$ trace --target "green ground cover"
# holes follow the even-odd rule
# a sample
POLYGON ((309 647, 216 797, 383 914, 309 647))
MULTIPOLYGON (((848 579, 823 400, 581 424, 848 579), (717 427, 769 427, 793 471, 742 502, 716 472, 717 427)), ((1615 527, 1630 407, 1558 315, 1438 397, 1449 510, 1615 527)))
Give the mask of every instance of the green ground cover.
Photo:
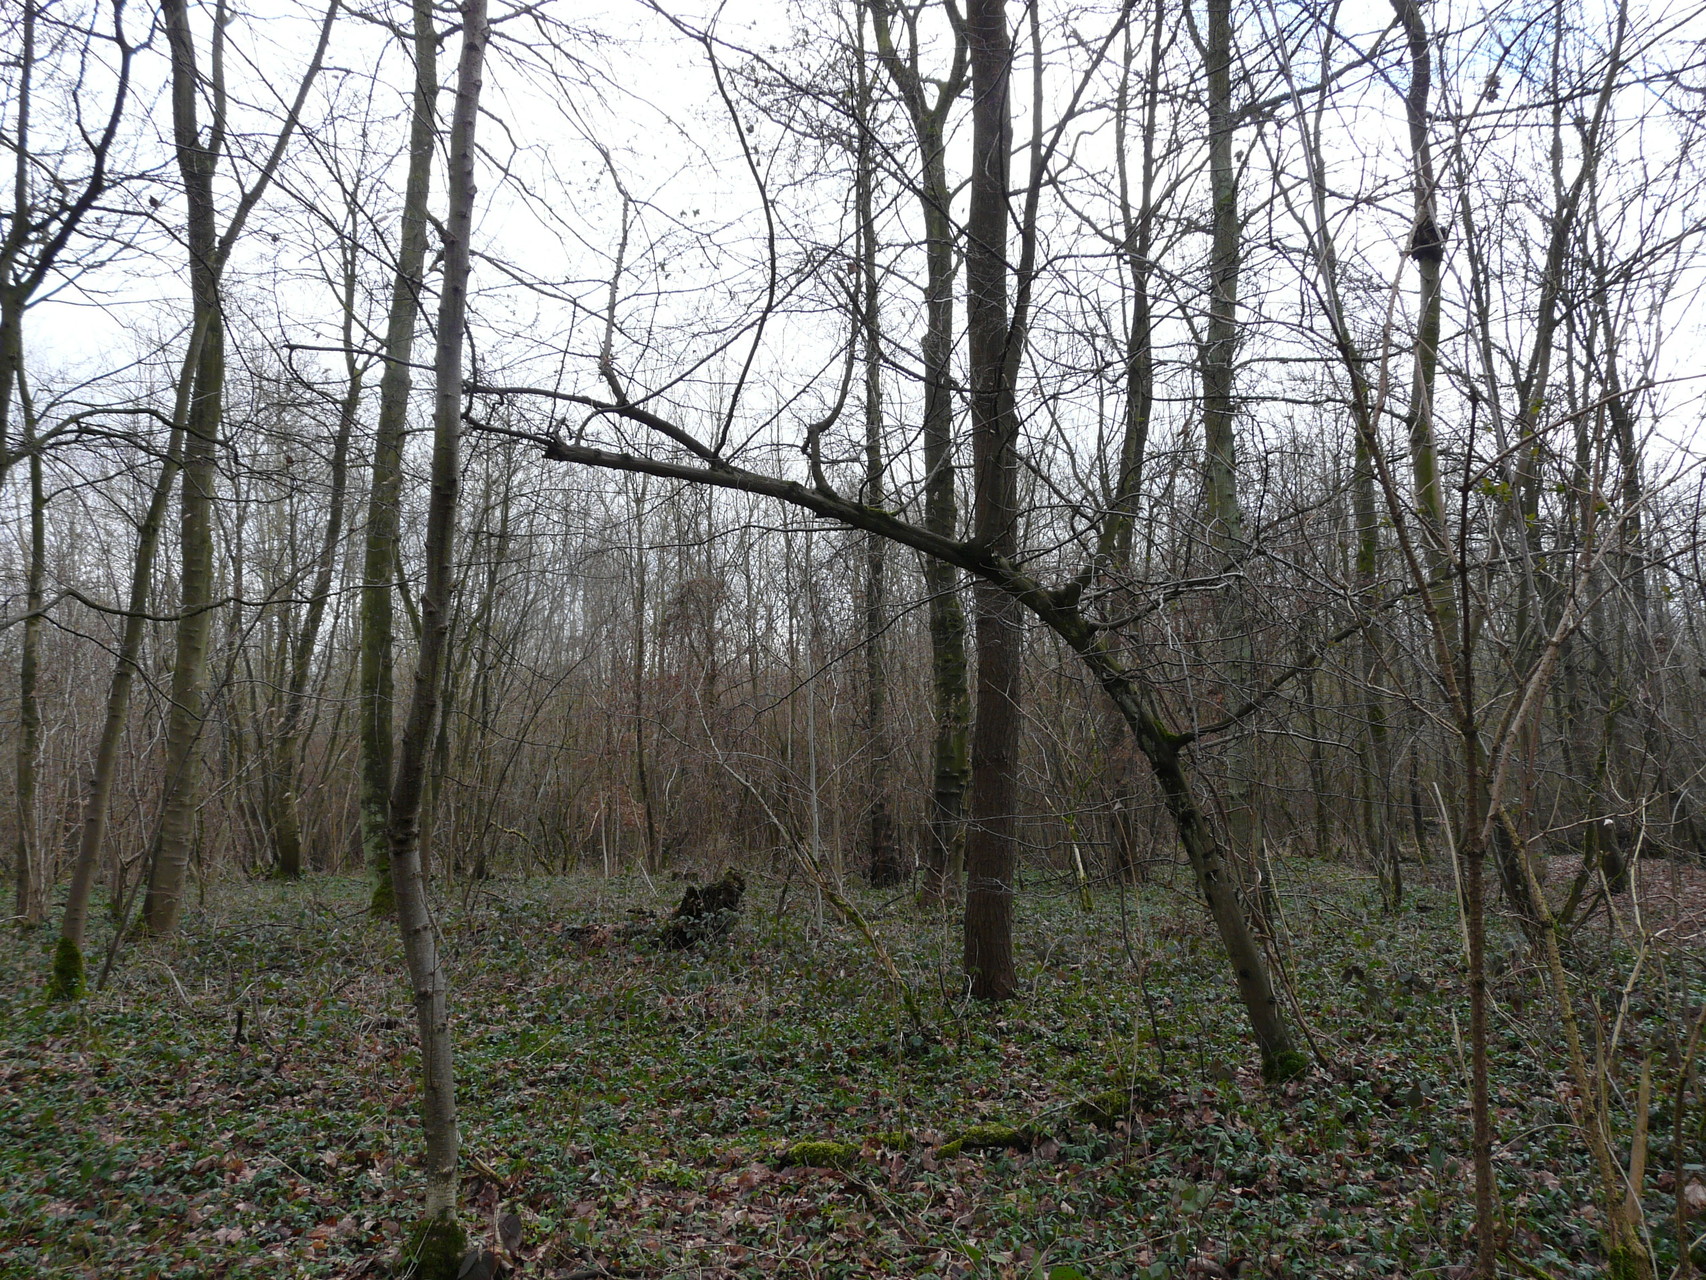
MULTIPOLYGON (((1072 894, 1034 885, 1020 898, 1024 1000, 994 1010, 958 999, 956 935, 907 901, 856 894, 918 994, 926 1025, 909 1025, 863 941, 799 887, 755 874, 744 921, 730 937, 681 952, 609 936, 636 909, 666 911, 681 884, 591 877, 487 881, 442 911, 452 972, 469 1225, 477 1234, 510 1209, 521 1215, 533 1275, 1140 1277, 1452 1276, 1471 1253, 1460 943, 1450 894, 1422 888, 1398 917, 1380 915, 1371 885, 1323 867, 1295 869, 1281 896, 1286 977, 1329 1064, 1278 1090, 1262 1087, 1213 938, 1190 896, 1164 884, 1099 892, 1089 915, 1072 894)), ((14 943, 0 963, 0 1274, 11 1276, 376 1276, 388 1274, 417 1195, 413 1030, 392 929, 366 917, 357 880, 212 885, 181 938, 131 947, 106 988, 78 1007, 43 1002, 50 938, 14 943)), ((1569 1115, 1557 1024, 1514 933, 1499 925, 1495 939, 1497 1163, 1513 1268, 1561 1278, 1599 1273, 1591 1181, 1569 1115)), ((1697 957, 1667 965, 1627 1019, 1620 1051, 1630 1092, 1644 1054, 1662 1065, 1701 970, 1697 957)), ((1573 952, 1586 1001, 1622 985, 1604 937, 1573 952)), ((1675 1259, 1665 1172, 1647 1180, 1662 1275, 1675 1259)), ((1664 1106, 1656 1109, 1651 1169, 1674 1166, 1664 1106)))

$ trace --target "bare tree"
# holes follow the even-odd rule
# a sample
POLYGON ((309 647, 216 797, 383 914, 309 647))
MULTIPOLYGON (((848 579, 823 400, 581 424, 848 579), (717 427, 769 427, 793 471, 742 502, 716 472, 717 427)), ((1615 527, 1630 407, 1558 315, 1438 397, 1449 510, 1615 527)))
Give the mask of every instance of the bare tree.
POLYGON ((320 26, 317 44, 269 153, 221 232, 213 184, 226 143, 225 90, 220 78, 226 29, 223 12, 215 24, 212 55, 214 116, 204 135, 196 107, 203 87, 186 0, 162 0, 171 57, 174 148, 186 196, 193 335, 197 344, 192 390, 185 422, 180 503, 179 599, 166 752, 165 792, 152 856, 143 916, 152 932, 167 933, 177 930, 200 802, 203 770, 201 752, 214 588, 214 511, 225 384, 225 325, 221 287, 222 272, 247 219, 272 182, 328 48, 338 5, 329 8, 320 26))
POLYGON ((385 337, 385 353, 366 516, 361 603, 360 730, 362 773, 361 807, 363 848, 377 880, 372 905, 375 914, 390 914, 395 902, 386 842, 389 796, 392 784, 394 609, 393 585, 399 573, 398 530, 404 435, 412 380, 412 358, 428 243, 427 207, 433 151, 436 143, 437 33, 429 0, 414 0, 412 40, 413 69, 405 192, 385 337))
POLYGON ((439 706, 449 636, 460 465, 464 346, 475 190, 476 132, 488 32, 486 0, 466 0, 461 8, 462 40, 447 160, 449 203, 443 234, 444 263, 434 358, 434 423, 430 500, 424 557, 426 574, 420 598, 421 637, 408 713, 400 741, 389 806, 388 841, 392 884, 418 1024, 423 1075, 422 1121, 426 1142, 426 1184, 422 1228, 417 1240, 421 1272, 430 1280, 457 1275, 464 1238, 456 1219, 459 1147, 447 978, 428 902, 419 848, 421 806, 439 706))

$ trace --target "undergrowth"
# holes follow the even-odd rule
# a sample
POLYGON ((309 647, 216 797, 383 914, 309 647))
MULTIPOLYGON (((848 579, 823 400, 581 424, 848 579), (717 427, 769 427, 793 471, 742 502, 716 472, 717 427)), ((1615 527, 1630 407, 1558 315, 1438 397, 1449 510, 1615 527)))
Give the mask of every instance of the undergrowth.
MULTIPOLYGON (((1332 868, 1311 867, 1280 895, 1283 971, 1325 1061, 1288 1085, 1264 1086, 1207 923, 1189 895, 1161 884, 1100 892, 1089 915, 1072 895, 1029 892, 1020 902, 1024 999, 996 1009, 961 1000, 953 926, 901 900, 858 894, 928 1016, 922 1027, 905 1017, 863 942, 802 891, 755 875, 743 924, 728 938, 686 951, 658 951, 615 930, 634 908, 665 912, 680 884, 590 877, 490 881, 441 907, 453 988, 468 1227, 477 1236, 509 1209, 524 1221, 525 1275, 592 1271, 638 1276, 1064 1276, 1448 1276, 1472 1254, 1460 945, 1450 896, 1424 888, 1398 916, 1382 916, 1369 885, 1332 868)), ((0 959, 0 1273, 9 1276, 369 1276, 389 1274, 403 1248, 418 1196, 414 1028, 391 926, 371 918, 361 880, 213 885, 180 939, 132 946, 106 989, 69 1005, 46 999, 52 939, 30 938, 0 959)), ((1554 1023, 1514 932, 1495 926, 1497 1169, 1511 1255, 1560 1280, 1600 1274, 1592 1183, 1570 1118, 1554 1023)), ((1624 1033, 1625 1081, 1649 1052, 1663 1062, 1682 1007, 1700 999, 1698 956, 1665 969, 1671 987, 1637 1005, 1624 1033)), ((1662 1180, 1648 1179, 1662 1275, 1675 1259, 1662 1180)), ((1620 981, 1609 956, 1579 955, 1585 999, 1620 981)), ((1667 1123, 1655 1124, 1652 1169, 1671 1169, 1667 1123)))

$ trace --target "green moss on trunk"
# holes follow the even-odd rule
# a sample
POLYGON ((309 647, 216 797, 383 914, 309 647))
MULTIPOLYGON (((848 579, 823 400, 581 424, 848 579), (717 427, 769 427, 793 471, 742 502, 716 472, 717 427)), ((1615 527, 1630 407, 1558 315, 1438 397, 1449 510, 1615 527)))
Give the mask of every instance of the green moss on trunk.
POLYGON ((62 936, 57 942, 48 987, 48 998, 53 1001, 72 1001, 82 998, 86 991, 86 978, 84 957, 78 944, 70 938, 62 936))
POLYGON ((404 1250, 402 1273, 411 1280, 456 1280, 467 1245, 466 1233, 451 1213, 445 1212, 422 1219, 415 1226, 404 1250))
POLYGON ((1296 1050, 1287 1049, 1273 1055, 1264 1057, 1262 1068, 1263 1078, 1270 1084, 1287 1082, 1300 1077, 1308 1070, 1310 1063, 1308 1055, 1296 1050))

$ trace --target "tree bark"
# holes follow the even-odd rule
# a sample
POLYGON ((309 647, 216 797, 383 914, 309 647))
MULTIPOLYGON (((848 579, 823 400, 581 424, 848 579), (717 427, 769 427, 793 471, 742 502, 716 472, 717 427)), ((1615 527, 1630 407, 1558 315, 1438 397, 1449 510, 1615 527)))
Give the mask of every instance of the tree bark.
POLYGON ((1445 241, 1435 213, 1437 187, 1428 132, 1428 107, 1431 90, 1431 47, 1417 0, 1391 0, 1404 31, 1412 64, 1405 103, 1412 155, 1413 221, 1407 253, 1418 266, 1419 294, 1410 404, 1407 422, 1415 508, 1422 526, 1423 555, 1441 679, 1458 690, 1459 735, 1464 764, 1465 794, 1459 854, 1463 858, 1464 910, 1470 1003, 1472 1154, 1475 1188, 1477 1278, 1492 1280, 1496 1273, 1497 1232, 1487 1040, 1484 877, 1486 813, 1483 798, 1484 749, 1473 700, 1473 663, 1466 566, 1457 566, 1456 580, 1463 586, 1463 614, 1453 594, 1453 556, 1447 532, 1434 431, 1433 399, 1442 306, 1440 287, 1445 241), (1452 645, 1460 671, 1452 673, 1452 645))
MULTIPOLYGON (((974 468, 973 541, 991 554, 1011 559, 1017 547, 1016 424, 1009 360, 1008 259, 1008 179, 1011 144, 1009 89, 1012 49, 1003 0, 973 0, 966 8, 973 118, 971 194, 966 234, 967 321, 974 468)), ((993 583, 979 580, 974 590, 977 655, 976 708, 971 750, 971 801, 964 928, 964 962, 975 998, 1005 1001, 1018 993, 1011 946, 1016 855, 1017 758, 1021 724, 1019 709, 1023 632, 1019 603, 993 583)))
POLYGON ((19 672, 19 732, 16 747, 16 821, 14 914, 20 927, 34 929, 45 919, 48 875, 37 798, 37 776, 40 751, 41 719, 37 688, 44 599, 46 499, 43 478, 43 461, 25 381, 20 375, 16 385, 22 407, 24 448, 28 451, 29 509, 25 620, 19 672))
POLYGON ((153 571, 175 481, 181 467, 184 427, 203 332, 194 330, 182 369, 166 452, 143 521, 139 526, 122 631, 90 777, 84 800, 77 850, 62 921, 50 994, 57 999, 73 999, 82 994, 84 967, 83 953, 90 899, 103 848, 130 700, 147 626, 145 612, 151 592, 153 571))
POLYGON ((213 508, 217 485, 217 448, 223 408, 224 328, 219 290, 213 180, 218 162, 223 122, 216 119, 205 140, 198 126, 196 105, 201 86, 186 0, 161 0, 171 55, 171 90, 175 152, 185 189, 193 321, 203 336, 192 378, 193 392, 187 417, 180 501, 180 593, 165 749, 165 787, 143 912, 148 929, 158 934, 176 931, 201 795, 201 750, 213 584, 213 508))
POLYGON ((448 155, 449 206, 444 228, 444 261, 434 362, 434 434, 423 587, 420 600, 422 632, 409 711, 401 741, 390 800, 389 851, 397 914, 416 1010, 422 1057, 422 1120, 426 1143, 425 1219, 429 1230, 454 1230, 459 1146, 446 974, 438 948, 419 856, 419 821, 446 654, 454 580, 454 546, 459 487, 463 342, 466 319, 476 152, 475 137, 487 34, 486 0, 466 0, 461 9, 463 37, 448 155))
POLYGON ((300 785, 300 740, 315 652, 336 568, 337 552, 343 531, 349 448, 362 393, 363 371, 357 361, 354 335, 356 274, 353 242, 347 249, 343 295, 346 389, 340 404, 331 460, 327 518, 318 549, 303 625, 290 648, 288 678, 283 714, 272 746, 275 784, 272 819, 276 873, 283 879, 299 879, 303 867, 298 800, 300 785))
MULTIPOLYGON (((886 888, 902 883, 909 874, 896 841, 889 799, 892 765, 888 719, 885 626, 886 600, 886 540, 867 530, 864 541, 865 577, 865 738, 869 761, 866 783, 869 798, 866 858, 867 876, 873 887, 886 888)), ((881 364, 882 357, 876 243, 874 161, 870 123, 871 91, 865 59, 863 18, 861 14, 857 66, 860 127, 858 131, 856 193, 859 235, 865 464, 862 500, 868 505, 881 508, 885 498, 885 477, 881 364)))
POLYGON ((23 370, 23 339, 24 291, 15 281, 17 260, 23 248, 30 218, 29 135, 37 8, 35 0, 25 0, 15 108, 17 121, 13 203, 10 231, 0 249, 0 478, 3 482, 14 392, 19 400, 23 425, 22 446, 28 457, 29 504, 26 579, 26 611, 19 671, 19 721, 15 755, 14 920, 20 928, 35 928, 46 915, 36 793, 37 767, 40 750, 40 712, 37 694, 45 549, 45 506, 41 453, 23 370))
MULTIPOLYGON (((1203 52, 1207 101, 1211 223, 1208 308, 1199 355, 1205 440, 1204 485, 1210 546, 1216 571, 1229 575, 1226 588, 1219 595, 1219 644, 1223 679, 1229 687, 1228 706, 1242 701, 1242 690, 1249 680, 1252 656, 1247 603, 1235 577, 1244 552, 1242 516, 1237 490, 1236 419, 1237 296, 1242 263, 1241 222, 1233 147, 1231 0, 1209 0, 1203 52)), ((1253 763, 1248 732, 1238 729, 1227 751, 1226 805, 1229 843, 1236 857, 1254 859, 1254 812, 1250 793, 1253 763)))
POLYGON ((392 284, 364 540, 363 585, 360 601, 360 668, 361 826, 364 854, 376 883, 371 905, 374 914, 391 914, 395 905, 386 838, 393 752, 394 584, 397 578, 403 443, 412 381, 411 366, 428 241, 427 204, 436 137, 437 39, 430 0, 415 0, 413 46, 415 70, 407 171, 396 269, 392 284))
MULTIPOLYGON (((1387 800, 1393 781, 1386 703, 1381 684, 1384 666, 1380 632, 1371 624, 1359 639, 1362 687, 1363 723, 1356 727, 1362 741, 1363 770, 1360 782, 1365 838, 1379 877, 1383 903, 1388 911, 1397 911, 1403 899, 1402 867, 1393 825, 1393 807, 1387 800)), ((1368 429, 1356 428, 1353 469, 1353 507, 1356 526, 1355 580, 1359 606, 1369 619, 1381 608, 1378 578, 1380 542, 1376 484, 1372 455, 1372 423, 1368 429)))
POLYGON ((194 365, 186 367, 192 394, 185 417, 180 508, 180 595, 165 754, 165 783, 143 911, 146 926, 156 934, 177 930, 200 804, 202 739, 213 582, 213 505, 216 497, 218 438, 223 416, 225 330, 219 289, 223 266, 248 217, 270 185, 300 117, 303 104, 323 62, 339 4, 334 0, 323 19, 316 47, 271 150, 240 199, 222 235, 218 232, 213 182, 224 143, 225 122, 217 109, 226 97, 222 81, 224 24, 215 23, 212 98, 217 107, 204 138, 195 107, 202 88, 186 0, 162 0, 162 14, 171 53, 171 87, 174 148, 186 196, 194 365))
MULTIPOLYGON (((921 444, 925 476, 925 528, 946 539, 957 539, 959 514, 953 455, 954 232, 949 215, 952 192, 947 180, 944 135, 946 117, 966 85, 967 44, 962 26, 954 23, 952 62, 946 76, 936 81, 935 100, 927 98, 915 43, 904 52, 896 48, 885 4, 869 4, 879 55, 904 103, 913 127, 920 165, 919 205, 925 233, 925 328, 920 347, 924 393, 921 444)), ((969 740, 970 715, 965 615, 955 567, 936 558, 926 558, 923 570, 928 606, 933 711, 932 784, 922 890, 926 900, 944 904, 957 893, 965 851, 965 808, 970 775, 969 740)))
POLYGON ((1154 405, 1153 301, 1151 294, 1155 221, 1156 144, 1158 128, 1165 0, 1158 0, 1151 24, 1149 62, 1140 124, 1141 158, 1136 209, 1131 200, 1127 139, 1131 111, 1130 83, 1134 58, 1127 24, 1127 44, 1115 115, 1115 159, 1121 209, 1126 269, 1130 276, 1131 304, 1125 354, 1125 411, 1117 471, 1098 542, 1098 557, 1116 577, 1130 571, 1134 529, 1146 458, 1149 429, 1154 405))

